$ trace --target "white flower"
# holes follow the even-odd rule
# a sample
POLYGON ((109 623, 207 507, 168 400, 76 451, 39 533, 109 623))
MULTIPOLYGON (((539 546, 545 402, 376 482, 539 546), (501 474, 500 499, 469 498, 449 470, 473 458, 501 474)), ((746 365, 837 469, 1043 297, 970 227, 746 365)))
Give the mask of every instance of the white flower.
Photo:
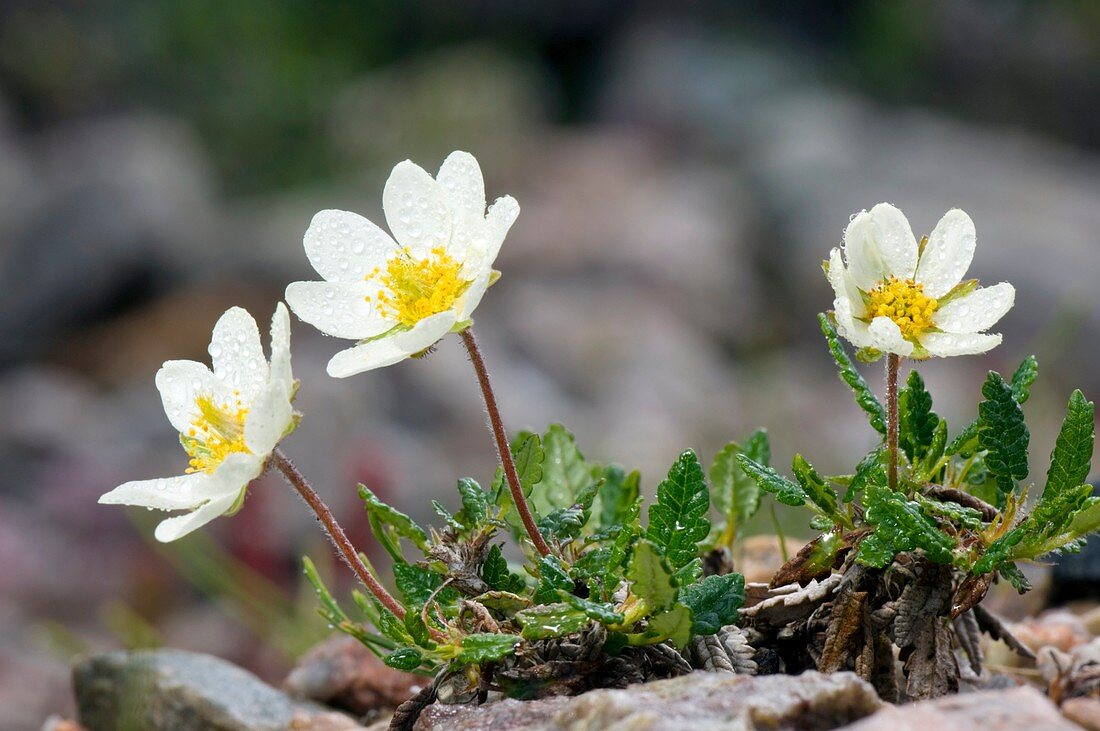
POLYGON ((242 503, 247 485, 263 472, 266 461, 282 437, 292 430, 296 422, 291 403, 295 388, 290 364, 288 311, 280 302, 271 322, 271 361, 265 359, 256 322, 248 312, 235 306, 224 313, 215 326, 209 348, 214 370, 191 360, 166 361, 154 379, 170 422, 180 433, 181 444, 192 460, 183 476, 128 482, 101 496, 99 503, 133 505, 164 510, 188 510, 187 514, 166 519, 157 526, 154 536, 163 543, 176 540, 223 514, 234 512, 242 503))
POLYGON ((1016 291, 1008 282, 980 289, 977 280, 961 280, 972 260, 976 244, 975 227, 970 217, 960 209, 948 210, 927 239, 918 244, 904 215, 891 204, 881 203, 853 217, 844 234, 844 260, 838 247, 833 249, 824 269, 835 293, 834 312, 839 333, 858 347, 915 358, 985 353, 1000 343, 1002 335, 984 333, 1012 307, 1016 291))
POLYGON ((303 239, 309 261, 325 281, 294 282, 286 289, 286 301, 298 317, 330 335, 360 341, 357 345, 334 355, 327 367, 332 377, 343 377, 395 363, 429 348, 449 331, 463 329, 495 275, 492 266, 506 234, 520 211, 517 203, 510 195, 498 199, 487 211, 481 169, 472 154, 456 151, 447 156, 435 178, 407 159, 395 166, 383 190, 383 209, 393 238, 363 216, 339 210, 324 210, 315 215, 303 239))

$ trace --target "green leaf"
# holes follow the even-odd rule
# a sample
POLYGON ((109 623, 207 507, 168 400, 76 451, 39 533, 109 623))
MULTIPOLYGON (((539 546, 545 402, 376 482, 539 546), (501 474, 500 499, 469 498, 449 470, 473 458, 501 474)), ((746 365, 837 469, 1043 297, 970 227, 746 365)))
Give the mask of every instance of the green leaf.
POLYGON ((888 483, 883 460, 886 453, 885 445, 880 444, 863 458, 857 466, 844 497, 844 502, 850 502, 870 484, 884 486, 888 483))
POLYGON ((838 334, 830 318, 824 314, 818 314, 820 327, 827 341, 829 350, 839 371, 839 376, 853 391, 858 405, 867 413, 871 426, 881 434, 886 435, 886 412, 875 396, 843 347, 838 334))
POLYGON ((539 582, 533 598, 534 602, 540 604, 554 602, 558 600, 560 590, 572 592, 574 588, 574 581, 561 561, 555 555, 541 557, 538 565, 539 575, 539 582))
POLYGON ((773 469, 760 464, 751 459, 746 454, 739 454, 736 458, 745 474, 755 481, 761 489, 774 495, 778 501, 784 504, 797 507, 805 504, 809 497, 802 487, 782 476, 773 469))
POLYGON ((924 515, 918 503, 907 501, 903 494, 875 485, 869 485, 866 492, 865 509, 865 521, 875 528, 874 532, 860 543, 857 559, 864 564, 877 568, 885 567, 898 553, 920 548, 931 561, 950 565, 955 541, 938 529, 934 521, 924 515))
POLYGON ((697 557, 699 550, 697 544, 706 538, 711 527, 707 515, 709 511, 709 495, 702 468, 694 452, 688 450, 683 452, 671 468, 666 479, 658 485, 656 503, 650 506, 646 537, 662 549, 674 570, 682 567, 697 557))
POLYGON ((916 370, 912 370, 909 374, 906 386, 899 395, 899 439, 900 445, 912 463, 920 459, 928 452, 932 444, 940 419, 932 410, 932 398, 926 389, 922 378, 916 370))
POLYGON ((582 610, 565 601, 547 604, 541 604, 516 612, 515 618, 522 628, 522 635, 525 640, 532 641, 571 634, 582 630, 590 621, 588 615, 582 610))
POLYGON ((432 650, 436 645, 431 638, 429 630, 420 613, 416 611, 409 611, 405 613, 404 622, 404 626, 410 637, 415 644, 432 650))
POLYGON ((388 655, 384 658, 385 664, 390 667, 405 672, 410 672, 418 668, 423 661, 423 657, 420 651, 415 648, 407 647, 396 650, 388 655))
POLYGON ((615 610, 614 604, 603 602, 597 602, 581 598, 561 591, 562 600, 581 611, 589 618, 605 625, 613 625, 622 623, 625 615, 615 610))
POLYGON ((386 608, 372 598, 371 603, 374 613, 372 618, 376 627, 380 633, 400 645, 411 645, 414 641, 402 621, 386 608))
MULTIPOLYGON (((394 563, 393 568, 395 583, 404 600, 405 605, 418 611, 422 608, 434 592, 442 583, 443 579, 441 575, 414 564, 394 563)), ((447 588, 437 593, 436 600, 442 605, 449 605, 457 602, 458 596, 454 589, 447 588)))
POLYGON ((693 618, 692 635, 710 635, 716 633, 722 627, 736 622, 738 618, 738 608, 744 603, 744 577, 739 574, 732 573, 724 575, 710 575, 700 582, 681 588, 680 601, 690 609, 693 618))
POLYGON ((642 539, 636 543, 625 575, 631 586, 631 592, 644 601, 650 610, 659 610, 670 606, 675 602, 678 591, 667 563, 656 546, 648 540, 642 539))
POLYGON ((383 502, 365 485, 359 484, 358 489, 359 496, 364 502, 373 534, 395 561, 401 563, 406 562, 400 550, 399 542, 402 537, 410 541, 426 554, 428 547, 427 534, 408 516, 383 502))
MULTIPOLYGON (((1038 365, 1035 356, 1031 355, 1026 358, 1015 371, 1011 379, 1011 388, 1014 398, 1018 404, 1022 405, 1028 400, 1030 393, 1030 388, 1037 376, 1038 365)), ((946 455, 967 454, 973 452, 978 446, 977 437, 980 422, 976 420, 966 427, 950 442, 945 451, 946 455)))
POLYGON ((1051 456, 1051 461, 1041 502, 1048 494, 1057 495, 1068 489, 1074 488, 1086 481, 1089 475, 1094 444, 1095 414, 1095 405, 1091 402, 1087 401, 1080 390, 1074 390, 1067 407, 1067 412, 1051 456))
POLYGON ((953 502, 947 502, 928 498, 922 495, 918 494, 916 498, 926 516, 934 519, 938 517, 963 527, 979 531, 983 526, 982 513, 974 508, 966 507, 953 502))
POLYGON ((633 504, 637 500, 639 493, 640 474, 636 471, 626 474, 622 467, 610 465, 603 469, 600 475, 604 481, 600 484, 597 504, 598 508, 598 528, 604 530, 622 524, 627 517, 633 504))
POLYGON ((1013 375, 1010 382, 1014 398, 1020 405, 1024 404, 1028 400, 1030 393, 1030 388, 1036 379, 1038 371, 1037 359, 1034 355, 1030 355, 1024 360, 1016 370, 1013 375))
POLYGON ((525 589, 526 584, 523 578, 511 572, 499 546, 493 545, 486 556, 481 568, 483 580, 495 590, 516 593, 520 593, 525 589))
POLYGON ((838 500, 835 492, 814 469, 812 465, 799 454, 793 457, 792 470, 806 496, 821 510, 822 514, 835 523, 851 527, 849 519, 838 511, 838 500))
POLYGON ((1004 497, 1015 488, 1016 481, 1025 478, 1028 473, 1028 461, 1027 452, 1030 435, 1024 421, 1022 410, 1013 395, 1012 389, 998 373, 991 371, 981 391, 985 399, 979 406, 979 419, 978 440, 980 447, 988 452, 985 458, 986 466, 995 477, 999 494, 998 507, 1004 507, 1004 497))
POLYGON ((513 457, 522 490, 526 496, 530 495, 533 487, 543 479, 545 455, 540 436, 529 432, 523 432, 512 445, 513 457))
POLYGON ((547 515, 556 509, 567 508, 575 503, 580 491, 592 483, 590 470, 575 443, 574 436, 559 424, 552 424, 542 438, 542 445, 545 452, 542 477, 531 492, 531 501, 539 515, 547 515))
POLYGON ((628 642, 632 645, 648 645, 666 641, 679 648, 683 647, 691 640, 693 622, 690 609, 681 604, 677 604, 668 610, 650 618, 644 631, 636 634, 628 635, 628 642))
POLYGON ((561 542, 577 538, 588 522, 591 515, 591 507, 599 487, 598 483, 593 483, 582 489, 576 497, 577 502, 570 506, 552 511, 538 521, 538 528, 543 535, 550 535, 561 542))
POLYGON ((468 477, 459 479, 457 487, 461 497, 462 509, 455 518, 468 532, 472 532, 484 526, 489 518, 490 497, 474 479, 468 477))
POLYGON ((483 664, 498 661, 513 651, 520 642, 520 638, 516 635, 506 634, 479 633, 463 636, 459 646, 459 651, 455 659, 458 664, 483 664))
POLYGON ((767 464, 770 458, 770 450, 765 430, 758 430, 749 438, 744 449, 735 442, 730 442, 715 456, 709 471, 711 486, 711 499, 716 509, 727 521, 727 531, 731 536, 758 511, 760 503, 760 489, 756 482, 745 474, 735 456, 744 453, 759 464, 767 464))

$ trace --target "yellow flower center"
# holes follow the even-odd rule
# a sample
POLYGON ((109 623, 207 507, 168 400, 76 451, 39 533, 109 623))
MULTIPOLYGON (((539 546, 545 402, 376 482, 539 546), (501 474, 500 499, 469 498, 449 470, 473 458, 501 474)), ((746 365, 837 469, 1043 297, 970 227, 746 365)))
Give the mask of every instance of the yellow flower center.
POLYGON ((914 340, 917 336, 933 327, 932 317, 938 306, 937 300, 923 294, 923 285, 908 279, 900 279, 892 275, 888 280, 877 286, 868 293, 867 308, 869 319, 884 316, 894 321, 899 327, 904 337, 909 340, 914 340))
POLYGON ((211 395, 198 396, 196 403, 199 413, 186 435, 181 435, 181 443, 191 459, 187 472, 213 472, 229 454, 237 452, 249 452, 244 436, 244 422, 249 410, 242 405, 239 392, 235 391, 233 403, 217 404, 211 395))
POLYGON ((387 262, 385 270, 380 276, 378 268, 366 276, 369 281, 377 277, 382 286, 373 298, 381 314, 410 328, 427 317, 450 309, 471 283, 459 277, 462 264, 449 255, 443 247, 435 247, 425 259, 414 259, 407 248, 387 262))

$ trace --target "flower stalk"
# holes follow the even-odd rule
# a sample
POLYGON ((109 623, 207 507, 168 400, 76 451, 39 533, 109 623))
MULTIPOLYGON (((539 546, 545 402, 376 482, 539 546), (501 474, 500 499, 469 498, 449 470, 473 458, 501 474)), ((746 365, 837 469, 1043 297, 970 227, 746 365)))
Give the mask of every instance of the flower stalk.
MULTIPOLYGON (((401 620, 405 617, 405 608, 377 581, 365 559, 354 547, 328 507, 306 479, 281 450, 275 449, 270 460, 316 515, 323 529, 337 550, 338 554, 344 562, 355 574, 360 581, 383 606, 401 620)), ((437 641, 445 641, 446 637, 441 632, 429 626, 429 630, 437 641)))
POLYGON ((545 556, 551 555, 552 551, 538 529, 522 489, 487 369, 475 336, 471 327, 467 327, 460 334, 481 388, 489 421, 490 431, 495 441, 503 471, 515 505, 525 528, 539 554, 545 556))
POLYGON ((887 357, 886 367, 887 411, 887 448, 889 456, 888 475, 888 485, 891 490, 897 490, 899 417, 898 394, 898 377, 900 362, 900 356, 891 352, 887 357))

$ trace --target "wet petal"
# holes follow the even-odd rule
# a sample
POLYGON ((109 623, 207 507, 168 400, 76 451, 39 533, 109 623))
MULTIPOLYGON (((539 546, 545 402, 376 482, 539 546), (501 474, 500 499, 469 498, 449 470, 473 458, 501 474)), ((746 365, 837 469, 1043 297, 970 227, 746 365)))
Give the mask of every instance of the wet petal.
POLYGON ((908 220, 900 210, 888 203, 879 203, 870 210, 872 232, 875 243, 887 273, 902 279, 911 279, 914 275, 917 266, 918 246, 908 220))
POLYGON ((254 454, 265 457, 271 453, 291 423, 293 411, 288 390, 284 382, 272 381, 253 401, 245 420, 244 431, 246 445, 254 454))
POLYGON ((454 212, 462 216, 468 216, 480 219, 484 217, 486 204, 484 182, 482 172, 476 158, 468 152, 454 151, 444 160, 436 179, 444 192, 448 202, 454 212))
POLYGON ((883 280, 889 273, 875 243, 871 214, 864 211, 859 213, 851 220, 844 233, 843 246, 848 272, 856 286, 867 292, 883 280))
POLYGON ((886 353, 892 353, 905 357, 910 355, 914 349, 914 345, 910 342, 905 340, 899 327, 894 321, 887 317, 880 316, 873 319, 868 327, 868 332, 871 342, 871 347, 886 353))
POLYGON ((454 311, 445 311, 424 319, 410 330, 398 333, 339 352, 328 363, 327 371, 330 376, 340 378, 396 363, 431 346, 447 333, 457 320, 454 311))
POLYGON ((207 366, 193 361, 177 360, 165 362, 156 375, 155 382, 161 396, 164 409, 169 420, 177 432, 186 433, 191 427, 193 421, 199 417, 196 400, 201 395, 209 395, 220 403, 228 402, 232 397, 231 389, 223 382, 216 378, 207 366))
POLYGON ((322 210, 314 216, 304 236, 303 243, 308 259, 316 271, 326 280, 336 282, 349 282, 362 281, 376 267, 384 266, 386 259, 397 250, 397 246, 391 237, 376 225, 358 214, 339 210, 322 210))
POLYGON ((933 316, 933 323, 941 330, 948 333, 974 333, 986 330, 1000 320, 1014 304, 1015 292, 1014 287, 1007 283, 1000 283, 990 287, 977 289, 970 293, 948 303, 936 311, 933 316))
POLYGON ((979 334, 971 333, 967 334, 949 333, 926 333, 920 337, 921 344, 931 355, 943 357, 978 354, 983 353, 999 345, 1002 339, 1002 334, 979 334))
POLYGON ((929 296, 937 298, 946 294, 961 281, 972 261, 976 246, 976 232, 972 219, 961 209, 952 209, 943 216, 931 234, 917 268, 915 280, 924 284, 924 291, 929 296))
POLYGON ((427 256, 432 248, 449 246, 452 230, 452 215, 442 188, 439 183, 421 168, 407 160, 396 165, 385 185, 383 193, 383 207, 390 230, 401 245, 408 248, 413 256, 419 258, 427 256))
POLYGON ((263 352, 257 325, 253 317, 243 308, 233 307, 226 311, 219 319, 214 328, 209 350, 212 359, 214 375, 231 390, 239 392, 246 403, 257 393, 268 377, 268 363, 263 352))
POLYGON ((365 281, 353 282, 293 282, 286 288, 285 299, 298 317, 328 335, 356 340, 371 337, 389 329, 395 324, 379 316, 367 298, 377 291, 377 286, 369 284, 365 281))

